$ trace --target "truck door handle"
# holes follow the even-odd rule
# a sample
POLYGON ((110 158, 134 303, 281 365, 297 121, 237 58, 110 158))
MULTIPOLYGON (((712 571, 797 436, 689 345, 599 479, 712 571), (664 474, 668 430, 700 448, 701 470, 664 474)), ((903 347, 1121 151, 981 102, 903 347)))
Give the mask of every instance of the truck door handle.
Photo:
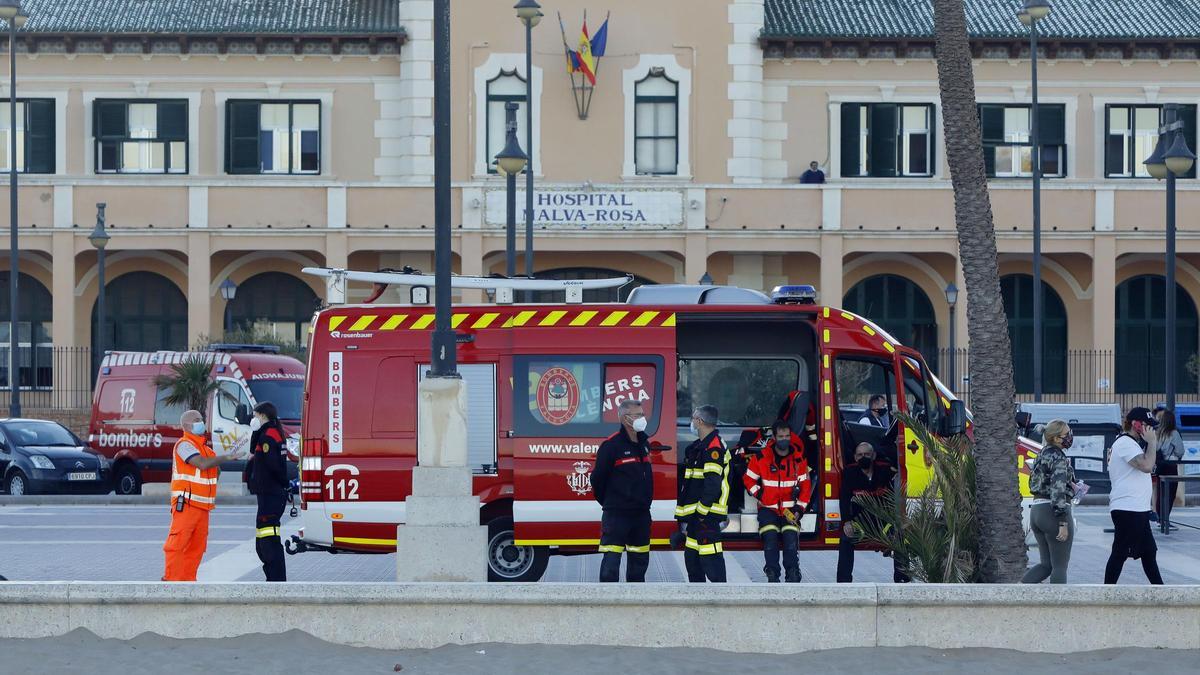
POLYGON ((224 433, 225 433, 224 429, 214 429, 214 432, 219 434, 224 433))

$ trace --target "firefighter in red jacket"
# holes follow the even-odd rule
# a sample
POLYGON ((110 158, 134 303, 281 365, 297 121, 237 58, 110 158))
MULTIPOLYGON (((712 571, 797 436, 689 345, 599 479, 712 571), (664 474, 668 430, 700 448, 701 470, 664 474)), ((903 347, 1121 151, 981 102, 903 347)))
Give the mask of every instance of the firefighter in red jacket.
POLYGON ((747 491, 759 501, 758 518, 760 535, 763 541, 766 565, 764 569, 769 583, 780 582, 780 552, 782 543, 783 563, 786 582, 797 583, 802 581, 798 558, 799 521, 810 503, 811 485, 808 466, 800 438, 792 433, 787 420, 779 419, 772 427, 773 437, 763 449, 761 454, 751 459, 743 479, 747 491))

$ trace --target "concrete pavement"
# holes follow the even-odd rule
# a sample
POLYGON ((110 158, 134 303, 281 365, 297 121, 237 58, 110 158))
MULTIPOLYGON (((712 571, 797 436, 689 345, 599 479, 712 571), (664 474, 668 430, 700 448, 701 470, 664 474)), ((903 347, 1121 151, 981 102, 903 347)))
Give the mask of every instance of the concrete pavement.
MULTIPOLYGON (((0 504, 0 574, 21 581, 151 581, 161 578, 163 559, 161 548, 171 519, 164 505, 18 505, 0 504)), ((205 581, 255 581, 263 578, 253 546, 254 507, 223 504, 212 513, 209 548, 198 576, 205 581)), ((315 553, 287 557, 290 581, 386 582, 395 580, 395 556, 315 553)), ((1079 532, 1073 549, 1069 580, 1074 583, 1100 583, 1112 538, 1102 530, 1111 526, 1107 511, 1099 506, 1078 508, 1079 532)), ((1169 584, 1200 584, 1200 531, 1183 528, 1167 537, 1156 533, 1163 577, 1169 584)), ((544 580, 554 582, 586 582, 598 579, 600 556, 553 557, 544 580)), ((805 582, 835 582, 836 552, 802 552, 801 561, 805 582)), ((680 552, 653 552, 647 580, 655 582, 676 582, 686 580, 680 552)), ((760 553, 727 553, 729 581, 765 582, 760 553)), ((856 581, 886 583, 891 579, 890 560, 866 551, 856 556, 856 581)), ((1142 584, 1147 583, 1138 562, 1128 561, 1121 583, 1142 584)), ((1176 509, 1175 520, 1200 526, 1200 509, 1176 509)), ((284 533, 289 535, 298 529, 298 522, 285 518, 284 533)))

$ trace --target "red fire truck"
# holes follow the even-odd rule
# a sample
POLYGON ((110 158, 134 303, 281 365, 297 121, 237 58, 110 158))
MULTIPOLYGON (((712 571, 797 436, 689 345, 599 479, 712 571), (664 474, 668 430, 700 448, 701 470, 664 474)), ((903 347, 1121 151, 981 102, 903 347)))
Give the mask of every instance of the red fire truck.
MULTIPOLYGON (((902 424, 891 433, 860 422, 871 395, 886 396, 890 410, 910 413, 946 435, 963 431, 966 409, 937 381, 919 353, 904 346, 874 324, 851 313, 816 305, 813 287, 780 287, 772 295, 733 287, 662 285, 637 288, 624 304, 554 304, 455 306, 451 320, 458 337, 458 369, 467 384, 468 453, 481 506, 480 520, 489 530, 488 558, 490 579, 530 581, 541 577, 552 554, 595 553, 600 533, 600 509, 591 492, 589 476, 599 443, 618 429, 616 407, 628 397, 642 402, 648 417, 655 475, 652 546, 667 549, 677 491, 677 461, 692 437, 688 427, 693 407, 709 403, 719 408, 721 434, 732 448, 742 437, 770 426, 790 393, 798 392, 794 411, 816 413, 818 442, 813 459, 814 500, 802 523, 802 549, 836 549, 840 533, 839 476, 858 442, 872 442, 899 471, 911 496, 921 491, 930 479, 924 451, 902 424)), ((403 522, 417 453, 417 386, 428 369, 433 307, 365 305, 334 306, 318 313, 312 323, 301 444, 302 531, 289 544, 289 553, 311 550, 385 552, 395 550, 397 525, 403 522)), ((725 532, 726 550, 759 549, 754 499, 747 495, 739 513, 731 513, 725 532)), ((421 286, 430 276, 306 270, 375 282, 421 286)), ((493 288, 501 299, 522 281, 469 278, 455 278, 457 287, 493 288)), ((579 300, 581 285, 590 282, 565 282, 568 298, 579 300)))

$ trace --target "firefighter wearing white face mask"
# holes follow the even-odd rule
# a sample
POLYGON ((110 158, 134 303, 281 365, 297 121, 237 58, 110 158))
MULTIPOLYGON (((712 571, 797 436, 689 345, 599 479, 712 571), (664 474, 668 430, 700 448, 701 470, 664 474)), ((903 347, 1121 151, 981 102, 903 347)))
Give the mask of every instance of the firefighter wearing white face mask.
POLYGON ((653 475, 648 437, 646 433, 647 421, 642 404, 628 399, 617 406, 622 428, 600 445, 591 477, 592 490, 603 511, 599 550, 603 555, 600 572, 600 582, 618 582, 622 553, 628 556, 626 578, 627 582, 644 582, 649 560, 651 525, 650 509, 653 498, 653 475))

